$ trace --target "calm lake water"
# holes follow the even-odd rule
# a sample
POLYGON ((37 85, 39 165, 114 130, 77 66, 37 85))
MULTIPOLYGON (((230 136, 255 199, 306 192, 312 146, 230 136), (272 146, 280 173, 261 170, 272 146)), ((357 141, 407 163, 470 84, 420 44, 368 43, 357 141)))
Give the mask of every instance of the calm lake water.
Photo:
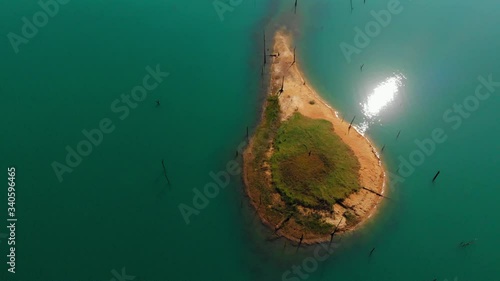
POLYGON ((16 166, 16 274, 7 271, 7 183, 1 194, 0 220, 5 224, 0 233, 0 280, 83 280, 321 280, 378 281, 423 280, 500 280, 500 214, 496 206, 500 193, 498 177, 500 127, 498 121, 500 87, 483 81, 500 81, 500 16, 498 1, 430 0, 401 1, 397 8, 385 0, 354 0, 352 14, 349 1, 328 0, 298 1, 297 14, 293 14, 294 1, 247 0, 227 2, 230 8, 219 17, 212 1, 73 1, 48 8, 52 14, 36 31, 25 28, 23 20, 43 22, 39 12, 44 10, 37 2, 0 2, 1 26, 0 103, 0 163, 7 180, 7 167, 16 166), (295 35, 299 64, 314 87, 349 121, 356 115, 355 124, 383 151, 382 158, 392 176, 388 189, 390 198, 373 220, 360 230, 335 241, 335 251, 325 261, 311 261, 317 246, 296 250, 282 240, 269 241, 270 233, 255 217, 244 196, 240 175, 231 176, 228 185, 198 210, 186 222, 178 208, 181 203, 193 207, 193 197, 208 184, 216 182, 209 172, 218 173, 241 161, 234 152, 258 124, 263 97, 262 62, 262 34, 265 29, 269 49, 273 30, 285 24, 295 35), (112 132, 94 135, 94 144, 85 147, 85 133, 104 126, 112 132), (67 166, 59 179, 53 169, 54 161, 67 166), (148 76, 150 88, 145 94, 137 90, 148 76), (140 101, 121 99, 133 91, 140 101), (68 150, 87 155, 68 159, 68 150), (340 46, 347 47, 353 52, 347 59, 340 46), (461 241, 476 241, 466 248, 459 248, 461 241), (434 184, 430 181, 439 169, 441 173, 434 184), (358 29, 369 33, 363 42, 358 29), (441 142, 429 141, 439 132, 441 142), (162 160, 171 185, 165 179, 162 160), (480 84, 479 98, 474 94, 480 84))

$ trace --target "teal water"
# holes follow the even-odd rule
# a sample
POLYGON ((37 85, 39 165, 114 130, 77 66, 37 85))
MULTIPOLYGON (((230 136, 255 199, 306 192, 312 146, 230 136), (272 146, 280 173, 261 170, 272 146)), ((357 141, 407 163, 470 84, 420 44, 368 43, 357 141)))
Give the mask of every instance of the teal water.
MULTIPOLYGON (((418 147, 413 141, 429 138, 435 128, 442 128, 448 137, 402 182, 392 181, 388 188, 392 201, 383 205, 378 215, 366 227, 335 242, 335 252, 302 280, 373 280, 500 280, 500 229, 497 202, 500 192, 495 173, 499 167, 498 88, 456 129, 441 116, 448 110, 474 93, 480 75, 500 82, 500 39, 498 32, 500 5, 494 1, 401 1, 403 10, 348 64, 339 47, 340 42, 353 42, 356 27, 364 28, 371 19, 370 10, 381 11, 389 1, 355 1, 352 16, 348 1, 300 1, 297 16, 293 16, 293 1, 244 0, 220 20, 210 1, 70 1, 15 54, 7 36, 11 31, 21 35, 22 17, 30 18, 41 9, 37 3, 0 2, 1 25, 0 62, 1 127, 0 149, 1 169, 16 166, 16 274, 7 272, 7 239, 0 237, 0 280, 112 280, 123 269, 137 280, 282 280, 283 273, 312 256, 316 247, 303 248, 297 253, 282 240, 268 241, 270 233, 259 223, 242 195, 243 186, 239 176, 231 177, 230 183, 186 224, 178 208, 179 204, 193 205, 194 191, 213 181, 209 173, 223 171, 245 137, 247 125, 251 132, 258 122, 263 97, 261 72, 263 28, 269 34, 284 21, 296 35, 299 62, 312 85, 348 119, 356 115, 356 125, 367 124, 366 133, 377 148, 387 145, 382 156, 389 172, 396 174, 401 156, 407 159, 418 147), (65 163, 66 145, 75 149, 84 138, 82 130, 97 129, 102 118, 110 118, 114 128, 60 183, 51 166, 54 161, 65 163), (142 83, 148 65, 171 74, 123 119, 110 108, 113 101, 142 83), (370 119, 362 107, 380 84, 393 76, 404 77, 393 99, 370 119), (475 239, 476 243, 462 250, 458 243, 475 239), (171 184, 169 188, 163 175, 162 158, 171 184), (430 181, 438 169, 442 172, 434 185, 430 181)), ((7 184, 1 193, 0 219, 6 226, 7 208, 7 184)))

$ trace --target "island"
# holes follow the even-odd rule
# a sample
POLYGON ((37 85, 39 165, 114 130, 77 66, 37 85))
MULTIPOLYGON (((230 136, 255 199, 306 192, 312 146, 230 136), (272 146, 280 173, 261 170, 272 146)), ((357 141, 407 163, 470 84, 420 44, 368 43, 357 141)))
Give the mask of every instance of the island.
POLYGON ((249 199, 263 223, 269 227, 277 237, 284 237, 292 241, 308 244, 330 241, 334 234, 344 233, 358 228, 373 215, 384 196, 385 180, 385 173, 377 151, 366 137, 362 135, 348 122, 339 117, 338 113, 321 98, 305 79, 296 60, 295 50, 292 46, 293 38, 284 28, 275 33, 273 51, 268 60, 270 77, 268 91, 263 107, 261 120, 243 154, 244 170, 243 177, 249 199))

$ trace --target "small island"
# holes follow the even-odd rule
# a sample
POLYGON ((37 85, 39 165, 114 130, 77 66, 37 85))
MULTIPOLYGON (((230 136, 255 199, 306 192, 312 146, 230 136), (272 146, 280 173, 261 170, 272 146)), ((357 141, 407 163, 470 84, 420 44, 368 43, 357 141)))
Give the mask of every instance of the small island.
POLYGON ((292 46, 292 37, 283 29, 275 34, 273 52, 270 70, 270 87, 264 106, 261 120, 244 153, 244 180, 249 198, 261 220, 273 230, 275 234, 296 242, 308 244, 329 241, 334 234, 343 233, 357 228, 372 215, 383 198, 385 182, 385 172, 376 151, 368 140, 340 118, 335 110, 331 107, 309 86, 299 69, 292 46))

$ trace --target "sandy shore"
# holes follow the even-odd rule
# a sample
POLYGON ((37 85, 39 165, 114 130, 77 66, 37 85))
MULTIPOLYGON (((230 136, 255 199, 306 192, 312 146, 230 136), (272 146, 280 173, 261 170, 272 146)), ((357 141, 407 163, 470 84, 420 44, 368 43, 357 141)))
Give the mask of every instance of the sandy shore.
MULTIPOLYGON (((300 65, 296 62, 292 65, 294 54, 292 42, 292 37, 282 30, 275 33, 273 53, 277 55, 271 58, 271 70, 270 93, 275 93, 279 91, 284 77, 284 91, 279 97, 282 113, 282 119, 287 120, 296 110, 305 116, 316 119, 324 119, 330 121, 333 125, 334 132, 351 148, 358 159, 360 164, 359 179, 362 186, 375 192, 364 189, 350 195, 342 204, 334 204, 332 213, 325 212, 321 214, 324 220, 334 225, 338 225, 338 234, 356 229, 369 219, 375 212, 377 207, 384 198, 374 193, 384 194, 385 188, 385 172, 377 153, 370 141, 359 133, 353 127, 348 133, 349 121, 343 121, 334 109, 325 102, 315 90, 311 88, 300 70, 300 65), (348 209, 356 215, 358 223, 354 225, 347 225, 344 214, 348 209)), ((269 223, 265 216, 265 212, 261 212, 256 204, 257 196, 249 185, 245 176, 245 182, 247 186, 247 191, 263 222, 272 227, 276 226, 269 223)), ((324 236, 305 235, 303 243, 316 243, 330 240, 330 235, 324 236)), ((285 229, 277 234, 297 242, 300 237, 297 233, 285 229)), ((248 160, 252 144, 251 142, 244 156, 246 162, 248 160)), ((309 212, 304 207, 302 212, 309 212)))

